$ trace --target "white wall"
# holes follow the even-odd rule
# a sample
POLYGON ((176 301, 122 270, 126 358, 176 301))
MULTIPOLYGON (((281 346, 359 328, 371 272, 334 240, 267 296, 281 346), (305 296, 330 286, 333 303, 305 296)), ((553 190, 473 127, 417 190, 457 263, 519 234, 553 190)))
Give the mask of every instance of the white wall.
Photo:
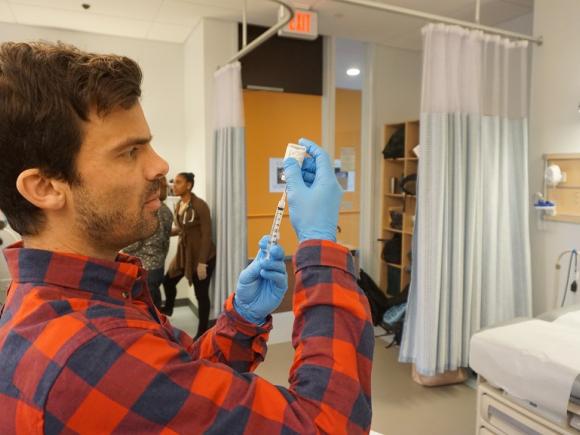
POLYGON ((496 27, 513 32, 531 35, 533 34, 533 13, 529 13, 513 19, 502 23, 497 24, 496 27))
POLYGON ((214 73, 219 67, 224 65, 237 51, 237 23, 208 19, 202 19, 193 31, 185 44, 184 50, 185 58, 185 125, 186 131, 185 164, 196 176, 196 182, 195 193, 210 202, 211 194, 211 175, 213 134, 214 102, 213 79, 214 73))
POLYGON ((387 124, 419 119, 420 108, 422 58, 421 52, 405 50, 384 46, 376 45, 372 54, 373 61, 372 78, 372 104, 373 130, 371 138, 372 148, 372 170, 371 217, 370 227, 373 234, 371 240, 372 246, 360 247, 371 251, 367 254, 361 253, 363 258, 374 258, 374 263, 363 264, 363 268, 378 282, 379 280, 381 244, 375 240, 380 237, 381 213, 381 179, 382 151, 384 144, 384 125, 387 124))
MULTIPOLYGON (((183 47, 185 76, 184 84, 185 110, 185 146, 183 159, 171 174, 189 170, 195 174, 195 182, 194 193, 207 201, 211 209, 213 153, 214 88, 213 77, 218 67, 223 66, 237 51, 237 23, 228 22, 210 19, 202 19, 194 29, 183 47)), ((182 280, 178 287, 178 298, 187 297, 195 302, 193 288, 187 286, 186 280, 182 280)), ((172 241, 172 246, 177 242, 172 241)))
MULTIPOLYGON (((580 27, 577 22, 580 15, 580 2, 576 0, 558 0, 556 8, 553 0, 536 0, 534 14, 534 34, 543 36, 544 44, 540 47, 535 47, 533 57, 529 163, 530 179, 530 193, 542 190, 543 160, 541 156, 545 153, 580 153, 580 115, 577 109, 580 102, 580 27)), ((573 248, 580 248, 580 225, 554 222, 540 222, 532 212, 531 224, 532 262, 534 297, 534 312, 538 313, 553 307, 556 299, 555 278, 555 261, 560 252, 573 248)), ((576 296, 576 302, 580 302, 580 297, 576 296)))

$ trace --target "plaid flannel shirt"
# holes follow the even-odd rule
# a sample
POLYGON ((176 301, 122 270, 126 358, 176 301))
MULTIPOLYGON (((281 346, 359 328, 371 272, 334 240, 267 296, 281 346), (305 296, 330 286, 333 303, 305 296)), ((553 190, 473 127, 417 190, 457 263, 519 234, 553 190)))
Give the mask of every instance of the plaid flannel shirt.
POLYGON ((374 339, 367 300, 355 283, 352 258, 346 249, 331 242, 309 241, 301 245, 295 257, 296 283, 294 302, 295 321, 293 343, 296 350, 287 388, 276 386, 251 373, 265 356, 268 333, 272 326, 271 317, 263 327, 248 323, 236 313, 230 296, 216 325, 197 341, 171 326, 167 319, 155 310, 145 284, 145 274, 137 259, 120 254, 116 262, 111 262, 69 254, 22 248, 17 245, 4 250, 13 279, 0 322, 0 432, 5 433, 36 434, 41 433, 219 433, 230 434, 365 433, 369 431, 371 418, 370 379, 374 339))

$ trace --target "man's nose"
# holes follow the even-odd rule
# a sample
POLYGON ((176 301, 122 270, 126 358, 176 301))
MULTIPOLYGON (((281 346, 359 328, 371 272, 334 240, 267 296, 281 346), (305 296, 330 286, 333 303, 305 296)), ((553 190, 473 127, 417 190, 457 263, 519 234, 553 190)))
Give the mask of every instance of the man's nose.
POLYGON ((152 147, 151 149, 152 153, 152 157, 148 163, 147 174, 147 179, 157 179, 163 177, 168 173, 169 167, 167 161, 160 156, 152 147))

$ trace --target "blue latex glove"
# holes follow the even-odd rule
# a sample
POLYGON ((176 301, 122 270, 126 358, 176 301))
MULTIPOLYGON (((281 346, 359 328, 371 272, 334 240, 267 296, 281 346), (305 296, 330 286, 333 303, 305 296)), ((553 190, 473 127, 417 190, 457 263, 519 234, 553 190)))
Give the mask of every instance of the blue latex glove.
POLYGON ((305 146, 310 157, 305 158, 302 169, 294 158, 288 158, 284 160, 284 168, 287 185, 287 194, 289 211, 291 222, 300 242, 311 239, 336 241, 336 234, 338 219, 338 214, 343 191, 336 178, 333 165, 328 154, 312 142, 306 139, 300 139, 299 144, 305 146))
POLYGON ((262 325, 265 321, 266 317, 280 305, 288 287, 288 282, 283 249, 278 245, 272 246, 270 250, 270 259, 265 259, 269 236, 263 236, 259 243, 260 250, 252 263, 241 272, 234 299, 234 306, 236 310, 243 318, 252 323, 262 325))

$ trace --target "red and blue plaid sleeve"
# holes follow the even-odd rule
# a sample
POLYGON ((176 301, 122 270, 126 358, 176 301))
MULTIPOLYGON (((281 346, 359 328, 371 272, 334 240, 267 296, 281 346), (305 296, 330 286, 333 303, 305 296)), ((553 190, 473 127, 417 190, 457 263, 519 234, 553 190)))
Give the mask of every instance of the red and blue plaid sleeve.
POLYGON ((270 315, 264 324, 260 326, 248 322, 237 313, 233 305, 233 293, 226 301, 224 305, 224 311, 219 317, 214 327, 210 329, 199 339, 195 341, 183 331, 173 328, 175 337, 188 351, 194 360, 203 359, 212 362, 225 364, 240 372, 247 372, 254 371, 263 360, 266 354, 269 333, 272 328, 272 320, 270 315))
POLYGON ((58 373, 45 405, 45 432, 142 433, 284 433, 365 433, 369 431, 371 418, 370 375, 374 338, 367 301, 355 282, 352 258, 346 249, 330 242, 310 241, 302 244, 295 258, 295 266, 297 281, 294 300, 296 318, 293 341, 296 352, 290 376, 290 388, 275 386, 256 375, 240 371, 249 369, 264 355, 266 331, 257 331, 255 325, 243 324, 230 304, 216 329, 189 349, 168 339, 160 331, 137 327, 113 327, 101 331, 75 351, 58 373), (264 342, 253 340, 256 336, 264 338, 264 342))

